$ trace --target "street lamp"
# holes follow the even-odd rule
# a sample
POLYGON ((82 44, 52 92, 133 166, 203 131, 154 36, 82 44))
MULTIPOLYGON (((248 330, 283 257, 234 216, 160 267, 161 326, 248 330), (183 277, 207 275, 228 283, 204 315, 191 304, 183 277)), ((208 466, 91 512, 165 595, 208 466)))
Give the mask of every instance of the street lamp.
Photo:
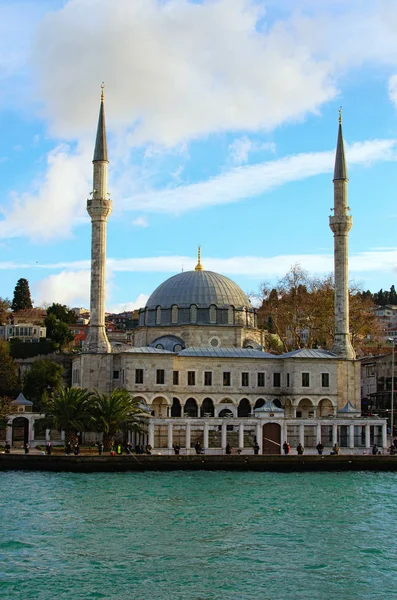
POLYGON ((392 366, 391 389, 391 415, 390 430, 391 440, 393 440, 394 420, 393 416, 394 412, 394 378, 395 348, 395 344, 396 338, 387 338, 389 339, 387 340, 392 342, 392 366))

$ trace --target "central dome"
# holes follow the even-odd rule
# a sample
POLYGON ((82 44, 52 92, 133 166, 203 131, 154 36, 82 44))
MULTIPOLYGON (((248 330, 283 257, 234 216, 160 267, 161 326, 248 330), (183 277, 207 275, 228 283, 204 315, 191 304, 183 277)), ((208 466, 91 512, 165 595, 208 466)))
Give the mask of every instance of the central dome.
POLYGON ((195 270, 180 273, 168 279, 156 288, 146 303, 146 307, 152 309, 157 307, 166 308, 170 308, 174 305, 181 307, 188 307, 195 304, 199 308, 209 307, 211 305, 216 305, 217 307, 228 306, 252 308, 251 304, 247 296, 237 284, 230 279, 220 274, 214 272, 202 270, 195 270))

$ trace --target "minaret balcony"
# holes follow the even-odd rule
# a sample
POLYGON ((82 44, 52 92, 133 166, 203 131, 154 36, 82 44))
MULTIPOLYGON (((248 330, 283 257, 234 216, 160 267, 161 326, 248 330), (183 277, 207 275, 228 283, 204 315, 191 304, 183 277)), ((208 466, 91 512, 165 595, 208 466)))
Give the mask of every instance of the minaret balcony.
POLYGON ((339 235, 345 235, 351 230, 352 226, 352 216, 348 215, 336 215, 329 217, 329 225, 334 234, 339 235))
POLYGON ((92 198, 87 200, 87 211, 92 218, 97 218, 106 219, 110 214, 112 210, 112 202, 110 199, 96 198, 92 198))

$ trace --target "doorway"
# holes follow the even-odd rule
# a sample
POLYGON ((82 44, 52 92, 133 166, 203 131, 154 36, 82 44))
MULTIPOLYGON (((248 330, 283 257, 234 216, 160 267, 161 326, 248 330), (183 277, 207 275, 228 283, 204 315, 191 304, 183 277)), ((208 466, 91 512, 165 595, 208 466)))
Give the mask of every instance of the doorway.
POLYGON ((281 426, 276 423, 268 423, 263 426, 263 454, 281 454, 281 426))

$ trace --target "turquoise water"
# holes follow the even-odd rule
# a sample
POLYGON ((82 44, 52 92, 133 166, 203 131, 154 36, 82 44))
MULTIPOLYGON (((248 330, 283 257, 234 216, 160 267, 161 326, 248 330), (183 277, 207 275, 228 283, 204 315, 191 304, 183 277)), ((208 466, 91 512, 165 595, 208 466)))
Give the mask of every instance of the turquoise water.
POLYGON ((268 600, 322 600, 397 599, 396 505, 397 475, 389 473, 298 474, 201 472, 189 473, 66 474, 10 472, 1 474, 0 524, 0 596, 3 600, 90 599, 99 598, 129 600, 226 600, 261 599, 268 600))

